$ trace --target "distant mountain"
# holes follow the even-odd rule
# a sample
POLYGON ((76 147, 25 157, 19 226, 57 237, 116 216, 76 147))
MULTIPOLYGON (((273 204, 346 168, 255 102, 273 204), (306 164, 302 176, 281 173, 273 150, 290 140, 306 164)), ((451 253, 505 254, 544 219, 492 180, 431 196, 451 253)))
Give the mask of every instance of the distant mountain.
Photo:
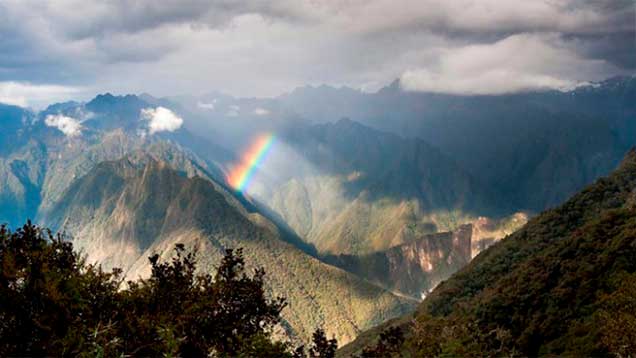
POLYGON ((453 230, 482 216, 497 216, 510 210, 496 207, 489 190, 481 186, 451 158, 419 139, 402 138, 394 134, 379 131, 344 118, 339 122, 314 125, 298 125, 278 134, 278 139, 282 144, 279 153, 274 149, 263 174, 254 178, 254 189, 249 192, 281 216, 282 220, 321 252, 337 254, 364 254, 415 240, 423 234, 453 230))
POLYGON ((0 103, 0 155, 7 155, 17 146, 25 143, 28 139, 23 132, 23 128, 33 120, 34 115, 29 111, 19 107, 0 103))
POLYGON ((495 96, 456 96, 402 91, 398 81, 372 94, 347 92, 351 99, 346 101, 321 101, 320 98, 332 98, 343 90, 324 87, 314 91, 300 90, 288 97, 286 103, 303 117, 319 120, 324 112, 332 113, 331 120, 345 116, 365 124, 402 135, 422 138, 454 159, 481 183, 496 190, 501 203, 512 203, 515 211, 539 211, 557 204, 598 177, 607 173, 620 161, 622 153, 635 143, 636 133, 636 83, 632 77, 612 79, 568 92, 551 91, 495 96), (320 107, 307 105, 313 99, 313 103, 320 103, 320 107))
MULTIPOLYGON (((339 128, 307 127, 303 124, 277 136, 281 147, 307 152, 307 157, 301 160, 309 167, 320 168, 324 176, 302 169, 288 177, 273 178, 274 198, 295 193, 285 191, 289 181, 322 186, 323 192, 313 192, 306 203, 292 198, 284 203, 288 212, 276 211, 270 203, 234 191, 225 181, 225 171, 236 163, 236 155, 209 139, 193 135, 189 129, 182 127, 157 133, 150 133, 148 119, 142 118, 142 111, 164 106, 188 122, 190 113, 180 105, 146 95, 115 96, 105 93, 86 103, 69 102, 52 105, 38 114, 11 108, 12 133, 17 135, 10 152, 1 156, 2 189, 9 193, 0 201, 0 213, 8 213, 2 218, 14 226, 32 217, 39 223, 69 232, 83 240, 75 243, 93 260, 107 267, 123 267, 131 277, 143 272, 144 259, 161 241, 167 244, 182 237, 183 232, 200 232, 203 221, 187 221, 199 214, 185 210, 168 212, 186 178, 203 177, 225 203, 249 221, 241 220, 223 227, 223 238, 243 247, 242 236, 233 236, 232 233, 245 233, 236 227, 256 225, 276 239, 277 248, 291 242, 294 254, 335 271, 340 277, 325 285, 299 290, 317 277, 331 277, 320 269, 306 273, 305 267, 314 267, 305 263, 294 269, 281 268, 269 261, 261 263, 275 268, 280 289, 274 289, 305 305, 293 309, 288 318, 292 332, 305 340, 315 327, 324 323, 344 342, 353 339, 360 330, 413 307, 414 300, 399 298, 376 286, 380 284, 391 292, 402 289, 372 277, 360 278, 320 262, 314 242, 296 234, 301 233, 300 226, 320 218, 325 228, 331 223, 319 211, 308 221, 294 218, 302 218, 303 212, 295 209, 308 202, 320 211, 320 205, 330 210, 327 215, 340 215, 338 210, 347 210, 330 229, 344 227, 348 220, 360 229, 352 237, 341 241, 342 234, 324 243, 334 247, 348 247, 347 240, 367 251, 374 245, 381 250, 419 237, 421 233, 434 232, 437 228, 432 222, 411 219, 410 206, 417 211, 420 203, 411 202, 404 204, 381 202, 382 193, 407 193, 392 184, 392 176, 402 176, 411 193, 421 193, 430 205, 452 206, 455 199, 459 208, 470 190, 460 178, 457 188, 444 189, 449 198, 438 196, 437 191, 427 187, 430 174, 420 181, 406 178, 412 165, 408 156, 431 158, 430 165, 444 162, 438 151, 422 143, 400 144, 400 137, 379 132, 350 121, 342 121, 339 128), (395 215, 368 230, 359 225, 365 221, 376 220, 363 211, 359 216, 355 206, 368 199, 378 209, 373 216, 395 215), (337 312, 323 290, 345 292, 337 305, 349 309, 348 313, 337 312), (351 191, 356 197, 324 197, 332 184, 351 191), (378 303, 355 298, 357 294, 345 287, 350 284, 381 299, 378 303), (395 163, 407 164, 401 172, 399 167, 380 167, 377 162, 399 156, 395 163), (364 141, 351 151, 344 141, 359 137, 364 141), (166 163, 157 168, 151 166, 148 177, 138 173, 150 163, 166 163), (106 164, 126 157, 127 165, 110 167, 106 164), (298 287, 284 286, 290 276, 298 277, 298 287), (320 148, 325 147, 337 157, 321 156, 320 148), (374 150, 375 159, 364 157, 365 150, 374 150), (164 174, 165 169, 177 170, 178 176, 164 174), (366 240, 366 232, 375 232, 373 240, 366 240), (378 176, 374 181, 360 175, 378 176), (357 199, 357 204, 349 206, 347 201, 357 199), (356 308, 347 308, 348 302, 357 304, 356 308), (324 144, 321 136, 328 134, 324 144)), ((407 293, 419 298, 419 290, 427 290, 432 283, 428 278, 424 284, 418 275, 403 276, 399 287, 416 287, 407 293)), ((458 169, 449 164, 437 164, 440 168, 448 168, 451 174, 458 169)), ((211 265, 219 256, 211 252, 211 265)), ((185 200, 195 202, 196 195, 185 200)), ((211 224, 214 216, 205 218, 211 224)), ((339 195, 344 192, 335 191, 330 194, 339 195)))
POLYGON ((34 157, 40 156, 43 149, 36 144, 29 145, 29 136, 23 129, 30 124, 34 116, 31 112, 18 107, 0 104, 0 222, 12 222, 27 217, 33 217, 39 201, 39 192, 36 188, 42 177, 42 170, 41 166, 30 167, 27 163, 34 157), (28 146, 28 150, 21 150, 24 146, 28 146))
POLYGON ((282 240, 278 229, 263 216, 249 211, 235 202, 231 203, 213 179, 177 172, 166 163, 140 153, 118 161, 101 163, 71 185, 54 208, 48 222, 54 227, 65 230, 74 236, 74 246, 86 252, 90 262, 99 262, 106 267, 121 267, 129 279, 148 276, 150 267, 147 258, 155 252, 168 259, 175 244, 181 244, 197 250, 201 269, 210 271, 218 264, 226 248, 243 247, 247 263, 256 267, 264 267, 267 273, 267 284, 272 294, 285 296, 291 304, 282 312, 289 334, 308 342, 315 327, 324 327, 329 335, 334 335, 342 342, 350 341, 361 330, 408 311, 415 301, 400 298, 351 274, 321 262, 282 240))
MULTIPOLYGON (((616 355, 627 356, 636 352, 635 339, 636 311, 633 304, 636 290, 636 150, 632 149, 610 177, 602 178, 557 208, 543 213, 516 232, 480 254, 466 267, 438 286, 419 307, 417 313, 395 322, 406 330, 407 338, 401 349, 404 355, 479 355, 512 355, 603 356, 616 355)), ((375 340, 379 327, 342 350, 343 357, 375 340)))
POLYGON ((1 135, 0 164, 0 222, 13 224, 44 216, 61 194, 73 181, 104 160, 115 160, 135 150, 154 146, 165 155, 165 160, 180 160, 184 157, 197 158, 196 162, 210 175, 220 180, 224 178, 222 165, 231 159, 233 154, 214 144, 201 139, 182 129, 171 132, 161 132, 154 135, 142 135, 142 131, 147 129, 148 123, 140 118, 141 109, 154 107, 136 96, 115 96, 106 93, 85 104, 73 102, 56 104, 37 114, 16 107, 0 106, 1 135), (77 132, 67 132, 74 128, 77 132), (195 149, 201 155, 194 154, 195 149))
POLYGON ((556 205, 597 178, 610 172, 619 162, 623 153, 636 143, 636 82, 633 77, 618 77, 565 92, 555 91, 542 91, 503 95, 463 96, 403 91, 398 80, 374 93, 367 93, 345 87, 341 88, 326 86, 298 88, 290 93, 271 99, 238 99, 226 96, 218 101, 223 105, 208 109, 197 108, 197 100, 191 99, 188 107, 202 118, 197 128, 213 128, 231 138, 242 130, 281 132, 298 122, 313 123, 332 123, 344 118, 384 131, 391 132, 404 137, 422 139, 452 159, 482 186, 493 190, 500 207, 509 206, 509 214, 520 211, 538 212, 556 205), (252 110, 257 107, 267 110, 268 116, 255 116, 252 110), (237 112, 227 111, 233 105, 243 109, 237 112), (226 126, 233 128, 224 132, 226 126))
MULTIPOLYGON (((290 233, 273 223, 245 198, 238 194, 225 183, 224 165, 231 164, 235 155, 210 141, 196 136, 184 128, 150 134, 148 120, 142 117, 142 110, 170 104, 145 96, 116 96, 105 93, 86 103, 69 102, 53 105, 37 115, 16 107, 2 108, 3 140, 14 139, 0 157, 1 200, 0 219, 16 226, 29 218, 84 239, 74 243, 87 254, 91 262, 98 262, 106 268, 122 267, 131 279, 145 273, 148 255, 154 250, 167 251, 175 242, 204 242, 208 251, 201 252, 203 262, 211 269, 221 256, 222 247, 244 247, 251 262, 266 267, 272 276, 271 290, 286 296, 297 305, 287 309, 285 316, 290 334, 306 341, 315 328, 323 326, 343 342, 353 339, 360 330, 402 313, 413 307, 415 301, 401 298, 341 270, 323 263, 286 242, 296 242, 301 249, 312 251, 290 233), (333 303, 332 297, 340 297, 340 303, 333 303), (113 162, 123 157, 125 162, 113 162)), ((171 107, 174 115, 180 116, 179 107, 171 107)))

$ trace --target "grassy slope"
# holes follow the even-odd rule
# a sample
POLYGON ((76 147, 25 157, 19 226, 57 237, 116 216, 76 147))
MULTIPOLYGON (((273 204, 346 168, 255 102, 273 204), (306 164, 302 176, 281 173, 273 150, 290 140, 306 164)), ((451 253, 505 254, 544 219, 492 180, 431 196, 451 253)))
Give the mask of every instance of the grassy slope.
POLYGON ((122 266, 130 279, 148 274, 148 257, 153 251, 168 256, 176 243, 198 248, 202 267, 211 271, 220 260, 224 248, 243 247, 248 263, 265 268, 268 275, 268 284, 273 294, 285 296, 290 302, 283 315, 292 333, 306 342, 316 327, 324 326, 329 335, 335 335, 342 343, 354 339, 360 331, 413 308, 415 302, 397 297, 351 274, 323 263, 281 240, 274 226, 261 216, 246 214, 228 203, 227 199, 207 180, 199 177, 188 178, 153 160, 141 165, 123 160, 100 164, 86 176, 72 185, 56 209, 58 226, 64 227, 76 236, 75 244, 87 252, 90 260, 97 260, 109 266, 122 266))

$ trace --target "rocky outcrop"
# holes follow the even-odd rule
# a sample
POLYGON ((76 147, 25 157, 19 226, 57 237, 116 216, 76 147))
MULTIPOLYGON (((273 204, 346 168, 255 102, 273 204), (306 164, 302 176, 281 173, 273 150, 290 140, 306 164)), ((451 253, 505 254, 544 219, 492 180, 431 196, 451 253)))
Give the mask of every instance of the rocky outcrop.
POLYGON ((478 217, 472 224, 472 242, 471 255, 474 257, 498 241, 509 235, 528 222, 529 218, 529 213, 519 212, 510 216, 498 219, 494 219, 486 217, 478 217))
POLYGON ((426 235, 411 242, 392 247, 387 250, 359 256, 349 255, 326 256, 327 261, 337 266, 354 273, 386 288, 418 299, 422 298, 439 283, 467 264, 471 259, 472 246, 471 242, 472 232, 472 225, 462 225, 457 231, 426 235))

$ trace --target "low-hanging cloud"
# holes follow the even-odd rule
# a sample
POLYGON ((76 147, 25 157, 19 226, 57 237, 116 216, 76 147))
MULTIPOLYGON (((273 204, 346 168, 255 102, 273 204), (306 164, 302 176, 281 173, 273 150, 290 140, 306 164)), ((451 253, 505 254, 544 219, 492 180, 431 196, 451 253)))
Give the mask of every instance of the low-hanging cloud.
POLYGON ((254 109, 253 114, 259 116, 266 116, 270 114, 270 111, 264 108, 259 107, 259 108, 254 109))
POLYGON ((235 117, 239 115, 241 110, 240 106, 236 105, 230 105, 228 111, 226 112, 226 116, 233 117, 235 117))
POLYGON ((438 63, 425 68, 409 70, 403 73, 400 80, 403 90, 466 95, 492 95, 544 89, 569 90, 593 80, 601 80, 617 70, 605 61, 583 58, 556 34, 520 34, 508 37, 495 43, 474 45, 445 50, 440 54, 438 63))
POLYGON ((197 102, 197 107, 200 109, 207 110, 211 111, 215 109, 215 107, 217 100, 215 99, 210 102, 200 102, 202 101, 197 102))
POLYGON ((154 108, 150 108, 142 109, 141 114, 141 119, 144 120, 149 121, 149 132, 151 135, 163 131, 173 132, 181 127, 183 123, 183 119, 170 110, 164 107, 158 107, 154 108))
POLYGON ((82 126, 79 120, 62 114, 56 114, 52 115, 47 115, 45 118, 45 123, 47 126, 56 128, 66 135, 67 137, 71 138, 79 136, 81 133, 82 126))

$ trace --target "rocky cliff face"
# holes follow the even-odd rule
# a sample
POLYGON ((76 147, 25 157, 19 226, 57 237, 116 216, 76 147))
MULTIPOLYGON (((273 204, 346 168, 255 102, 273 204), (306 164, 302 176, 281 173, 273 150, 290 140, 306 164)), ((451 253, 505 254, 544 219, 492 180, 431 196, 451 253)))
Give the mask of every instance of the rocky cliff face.
POLYGON ((472 225, 465 225, 453 232, 448 232, 426 235, 411 242, 399 245, 383 251, 360 256, 349 255, 327 256, 326 260, 335 265, 341 267, 383 287, 419 299, 425 297, 436 285, 467 264, 471 259, 471 247, 472 225))
POLYGON ((473 258, 478 254, 524 225, 529 221, 529 214, 524 212, 519 212, 507 217, 495 219, 484 217, 480 217, 472 223, 472 241, 471 254, 473 258))

